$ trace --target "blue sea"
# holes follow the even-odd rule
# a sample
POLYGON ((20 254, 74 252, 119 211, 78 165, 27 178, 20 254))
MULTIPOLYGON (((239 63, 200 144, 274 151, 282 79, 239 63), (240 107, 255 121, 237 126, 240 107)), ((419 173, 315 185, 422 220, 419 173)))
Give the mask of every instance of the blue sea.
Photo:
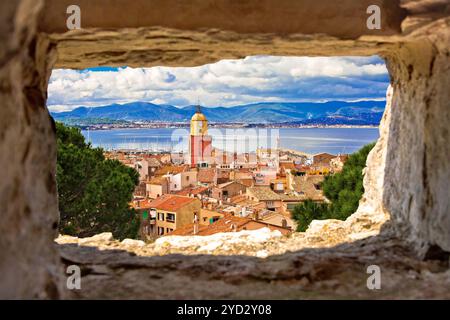
MULTIPOLYGON (((276 147, 295 150, 311 154, 326 152, 334 154, 355 152, 363 146, 377 140, 379 136, 379 128, 292 128, 270 129, 240 129, 210 128, 208 132, 212 137, 214 147, 233 152, 253 152, 259 147, 263 148, 276 147)), ((161 128, 155 129, 141 128, 135 129, 91 130, 82 132, 86 139, 95 147, 101 147, 107 150, 118 149, 158 151, 188 151, 188 144, 189 130, 185 128, 161 128)))

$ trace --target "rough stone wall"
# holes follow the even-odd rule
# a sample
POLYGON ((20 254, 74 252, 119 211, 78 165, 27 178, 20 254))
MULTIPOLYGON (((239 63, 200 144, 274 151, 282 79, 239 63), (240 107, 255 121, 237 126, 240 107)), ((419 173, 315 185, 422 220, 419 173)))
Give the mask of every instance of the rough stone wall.
POLYGON ((442 19, 425 28, 416 31, 417 41, 412 41, 400 46, 387 57, 388 68, 391 75, 394 94, 391 108, 392 118, 387 131, 387 143, 383 203, 386 209, 390 212, 393 224, 398 235, 409 240, 421 257, 440 255, 441 250, 450 252, 450 192, 449 185, 450 177, 449 148, 450 134, 449 126, 450 120, 450 44, 449 19, 442 19))
POLYGON ((56 157, 54 131, 54 127, 46 108, 46 89, 49 72, 52 62, 52 47, 46 39, 36 37, 36 26, 38 13, 42 5, 42 1, 28 0, 20 1, 1 1, 0 6, 0 36, 1 40, 0 53, 0 166, 1 170, 0 187, 0 298, 55 298, 59 296, 58 281, 55 277, 59 272, 59 258, 52 242, 56 234, 58 218, 55 177, 55 163, 56 157))
POLYGON ((346 219, 355 222, 364 219, 372 224, 373 229, 376 225, 379 229, 383 224, 390 219, 389 213, 385 208, 382 200, 384 192, 385 171, 387 146, 389 137, 389 128, 391 121, 392 105, 393 87, 390 85, 387 90, 386 97, 386 103, 385 110, 379 128, 380 136, 375 146, 367 157, 366 166, 364 170, 364 178, 363 182, 364 188, 364 193, 361 199, 356 213, 346 219))
MULTIPOLYGON (((353 20, 355 10, 360 13, 364 6, 353 7, 355 1, 345 1, 342 10, 329 11, 320 9, 322 1, 286 1, 283 6, 278 6, 279 1, 264 1, 263 10, 251 15, 257 1, 249 2, 246 8, 239 5, 227 7, 226 2, 208 1, 209 6, 202 1, 201 10, 243 14, 228 28, 232 20, 216 19, 191 20, 182 18, 184 13, 198 17, 198 12, 168 9, 162 0, 149 17, 135 25, 95 25, 100 12, 116 21, 135 22, 117 19, 114 10, 120 9, 122 1, 101 1, 91 7, 93 28, 61 34, 45 35, 64 26, 64 9, 54 16, 46 10, 40 35, 36 35, 36 24, 43 1, 31 0, 0 1, 0 167, 3 175, 0 184, 1 223, 0 228, 0 298, 61 298, 59 255, 53 246, 58 220, 55 174, 56 157, 53 125, 45 107, 47 82, 52 66, 79 68, 98 65, 121 65, 141 66, 164 65, 192 66, 228 58, 237 58, 258 54, 295 55, 362 55, 379 54, 386 57, 392 78, 393 96, 391 105, 387 108, 381 128, 381 138, 369 157, 364 184, 366 191, 358 211, 344 222, 333 220, 313 223, 305 235, 298 235, 299 241, 305 237, 313 243, 320 242, 322 246, 360 239, 375 234, 390 213, 392 229, 400 240, 407 238, 422 257, 439 257, 440 250, 450 251, 449 166, 448 158, 449 144, 449 26, 450 5, 444 0, 400 1, 408 14, 399 31, 398 25, 403 16, 397 1, 383 1, 388 12, 388 33, 364 32, 364 14, 353 20), (295 14, 301 11, 306 22, 287 24, 284 14, 295 14), (168 20, 161 13, 165 7, 179 21, 168 20), (155 24, 162 17, 175 24, 159 26, 155 24), (136 28, 144 21, 145 28, 136 28), (274 3, 278 11, 272 11, 274 3)), ((60 7, 68 1, 46 1, 47 9, 60 7)), ((378 240, 374 246, 373 254, 386 243, 378 240)), ((141 7, 137 5, 125 7, 129 12, 141 7)), ((288 264, 288 258, 280 255, 280 262, 288 264)), ((257 273, 257 267, 251 266, 249 273, 257 273)), ((358 251, 369 259, 372 253, 358 251)), ((358 247, 348 244, 348 252, 358 247)), ((318 267, 312 267, 311 273, 316 273, 318 267)))
POLYGON ((96 28, 113 29, 125 28, 158 27, 192 31, 204 29, 226 30, 235 32, 239 34, 258 33, 285 34, 324 34, 345 39, 354 39, 361 35, 373 34, 378 35, 394 34, 400 32, 400 24, 404 17, 406 11, 398 5, 401 0, 340 0, 337 6, 336 0, 249 0, 243 1, 215 0, 125 0, 46 0, 45 13, 40 25, 41 30, 50 33, 67 31, 66 24, 66 8, 70 5, 75 4, 80 6, 82 13, 82 28, 96 28), (381 9, 382 30, 367 30, 366 25, 367 14, 366 10, 369 5, 378 5, 381 9))

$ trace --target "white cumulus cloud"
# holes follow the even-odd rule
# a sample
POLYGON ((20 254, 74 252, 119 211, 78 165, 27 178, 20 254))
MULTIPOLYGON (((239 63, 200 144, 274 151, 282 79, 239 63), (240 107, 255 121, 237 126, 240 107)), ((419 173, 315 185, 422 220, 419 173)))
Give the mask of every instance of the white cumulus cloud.
POLYGON ((80 106, 88 106, 93 107, 115 103, 125 103, 135 101, 145 101, 160 104, 168 104, 182 106, 199 103, 206 106, 226 106, 267 101, 312 101, 378 99, 384 98, 389 79, 384 61, 377 57, 296 57, 252 56, 239 60, 223 60, 216 63, 190 68, 159 67, 147 68, 105 68, 81 70, 57 69, 53 71, 48 88, 48 106, 51 111, 68 111, 80 106))

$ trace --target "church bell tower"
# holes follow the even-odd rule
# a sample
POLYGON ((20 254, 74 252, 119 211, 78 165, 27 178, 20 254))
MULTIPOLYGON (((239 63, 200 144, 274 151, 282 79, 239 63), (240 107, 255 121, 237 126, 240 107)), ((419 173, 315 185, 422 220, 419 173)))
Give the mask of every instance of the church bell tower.
POLYGON ((196 113, 192 116, 190 124, 190 138, 189 149, 190 161, 191 167, 198 167, 200 168, 209 166, 211 160, 212 144, 212 137, 208 135, 208 120, 202 112, 200 106, 197 106, 196 113))

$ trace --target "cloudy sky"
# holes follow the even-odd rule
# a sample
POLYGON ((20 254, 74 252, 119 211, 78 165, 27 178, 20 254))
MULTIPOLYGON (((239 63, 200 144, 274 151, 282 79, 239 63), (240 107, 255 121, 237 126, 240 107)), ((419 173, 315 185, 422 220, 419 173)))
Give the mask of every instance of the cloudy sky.
POLYGON ((169 104, 177 106, 184 106, 199 103, 205 107, 228 106, 267 101, 287 102, 341 100, 384 99, 389 80, 388 73, 383 60, 378 57, 289 57, 254 56, 239 60, 225 60, 199 67, 185 68, 156 67, 150 68, 97 68, 78 71, 74 70, 58 69, 53 71, 48 88, 48 106, 51 111, 68 111, 80 106, 94 107, 116 103, 125 103, 135 101, 144 101, 160 104, 169 104))

